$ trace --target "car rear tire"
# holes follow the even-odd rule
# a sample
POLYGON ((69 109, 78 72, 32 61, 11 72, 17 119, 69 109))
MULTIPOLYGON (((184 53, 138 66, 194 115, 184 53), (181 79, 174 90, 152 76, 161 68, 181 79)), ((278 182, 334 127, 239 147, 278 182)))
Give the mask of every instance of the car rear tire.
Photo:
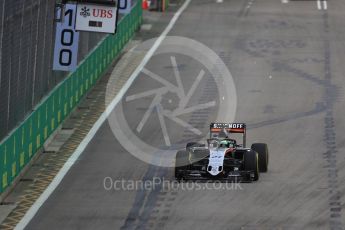
POLYGON ((186 168, 187 170, 190 163, 189 162, 189 154, 187 151, 183 150, 176 152, 175 167, 175 176, 176 180, 180 181, 184 178, 185 172, 186 168))
POLYGON ((256 181, 259 179, 260 172, 259 170, 258 157, 258 153, 252 150, 248 150, 250 151, 245 152, 244 157, 244 166, 246 171, 250 171, 254 172, 254 176, 253 180, 256 181))
POLYGON ((269 157, 268 148, 267 144, 263 143, 254 143, 253 145, 252 143, 251 149, 258 153, 259 159, 259 168, 260 172, 267 172, 268 170, 268 165, 269 157))

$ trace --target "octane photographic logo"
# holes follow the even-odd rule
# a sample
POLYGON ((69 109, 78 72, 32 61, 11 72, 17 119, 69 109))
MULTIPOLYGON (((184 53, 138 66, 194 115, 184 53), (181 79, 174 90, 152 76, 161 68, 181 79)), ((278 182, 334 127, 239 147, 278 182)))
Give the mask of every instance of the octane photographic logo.
MULTIPOLYGON (((108 120, 111 130, 118 141, 129 153, 146 162, 157 166, 174 167, 176 151, 185 148, 187 142, 194 142, 205 141, 209 134, 209 122, 233 122, 235 116, 237 103, 236 91, 232 76, 230 72, 222 60, 214 51, 197 41, 182 37, 168 36, 162 42, 148 62, 135 79, 115 108, 108 116, 108 120)), ((110 100, 119 81, 118 77, 126 72, 133 73, 134 58, 145 55, 155 43, 156 39, 151 39, 136 46, 127 53, 131 54, 119 74, 113 74, 107 86, 106 102, 110 100)))

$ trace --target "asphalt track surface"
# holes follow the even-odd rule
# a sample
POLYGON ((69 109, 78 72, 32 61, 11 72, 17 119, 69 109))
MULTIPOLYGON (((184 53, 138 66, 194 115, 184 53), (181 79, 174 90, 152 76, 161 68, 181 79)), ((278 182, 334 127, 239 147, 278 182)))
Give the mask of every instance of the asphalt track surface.
MULTIPOLYGON (((269 144, 270 158, 269 172, 261 175, 259 182, 226 189, 172 189, 164 190, 159 186, 152 190, 104 189, 104 178, 145 181, 161 178, 173 181, 173 169, 156 167, 145 163, 129 154, 115 138, 106 121, 83 154, 29 224, 26 229, 221 229, 343 229, 345 217, 344 211, 345 171, 344 147, 345 143, 344 96, 343 91, 345 67, 344 62, 345 58, 345 4, 339 0, 329 1, 327 10, 318 10, 315 1, 293 1, 286 3, 276 0, 225 0, 221 3, 211 0, 193 0, 169 34, 195 39, 213 49, 222 59, 232 73, 237 91, 238 103, 235 120, 248 123, 248 142, 265 142, 269 144)), ((129 126, 135 128, 150 104, 150 97, 140 102, 123 102, 129 126)), ((162 145, 162 130, 155 116, 149 119, 140 135, 143 140, 153 145, 162 145)), ((168 54, 150 61, 146 67, 153 72, 173 76, 168 54)), ((195 76, 199 67, 196 62, 185 57, 175 56, 183 76, 195 76)), ((203 131, 207 130, 207 121, 215 115, 207 109, 186 118, 203 131)), ((126 95, 134 94, 155 85, 144 74, 139 76, 126 95)), ((176 124, 168 123, 167 127, 177 144, 191 136, 187 131, 183 132, 176 124)), ((205 81, 203 87, 195 97, 201 102, 215 98, 211 82, 205 81)), ((193 83, 193 78, 185 77, 186 85, 193 83)), ((213 183, 207 183, 211 188, 213 183)))

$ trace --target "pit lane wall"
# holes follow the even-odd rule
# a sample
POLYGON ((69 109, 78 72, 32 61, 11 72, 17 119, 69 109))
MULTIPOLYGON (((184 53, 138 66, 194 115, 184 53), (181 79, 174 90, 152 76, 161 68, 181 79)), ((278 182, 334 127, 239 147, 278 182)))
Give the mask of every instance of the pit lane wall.
POLYGON ((130 13, 125 16, 119 21, 116 34, 106 36, 92 52, 81 62, 76 70, 72 73, 62 82, 45 98, 41 102, 25 120, 0 143, 0 195, 12 184, 17 177, 38 151, 42 148, 44 143, 49 137, 71 112, 80 100, 97 81, 102 75, 108 67, 118 56, 123 48, 139 27, 142 21, 142 15, 141 0, 137 0, 130 13))

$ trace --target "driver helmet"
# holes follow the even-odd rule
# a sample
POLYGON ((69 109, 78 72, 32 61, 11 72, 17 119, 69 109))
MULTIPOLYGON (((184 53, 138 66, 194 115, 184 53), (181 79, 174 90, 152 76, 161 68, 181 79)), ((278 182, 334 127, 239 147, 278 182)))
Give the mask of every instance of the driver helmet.
POLYGON ((221 142, 220 140, 219 147, 222 148, 230 148, 230 146, 231 142, 228 140, 222 140, 221 142))

